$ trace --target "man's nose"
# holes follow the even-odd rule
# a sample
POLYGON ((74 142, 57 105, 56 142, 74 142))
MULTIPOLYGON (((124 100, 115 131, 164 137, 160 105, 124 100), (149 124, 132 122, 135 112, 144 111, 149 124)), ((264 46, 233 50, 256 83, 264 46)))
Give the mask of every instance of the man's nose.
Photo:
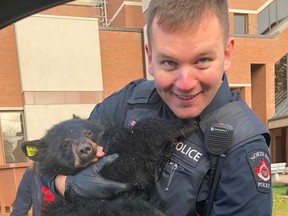
POLYGON ((198 82, 197 77, 196 70, 192 68, 194 67, 189 66, 181 67, 180 67, 177 73, 176 83, 175 84, 177 87, 178 88, 184 91, 186 91, 190 90, 196 86, 198 82))

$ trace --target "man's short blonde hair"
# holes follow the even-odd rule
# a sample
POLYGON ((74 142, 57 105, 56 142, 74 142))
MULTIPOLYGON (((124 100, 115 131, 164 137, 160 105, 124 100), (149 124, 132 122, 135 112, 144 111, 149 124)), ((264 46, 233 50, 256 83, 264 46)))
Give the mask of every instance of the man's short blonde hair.
POLYGON ((215 14, 218 19, 223 31, 223 39, 225 43, 229 36, 229 24, 228 7, 227 0, 151 0, 148 7, 147 22, 147 32, 148 42, 151 43, 151 29, 152 23, 157 16, 158 21, 158 25, 164 30, 170 32, 184 31, 195 28, 201 25, 201 20, 206 16, 211 13, 215 14))

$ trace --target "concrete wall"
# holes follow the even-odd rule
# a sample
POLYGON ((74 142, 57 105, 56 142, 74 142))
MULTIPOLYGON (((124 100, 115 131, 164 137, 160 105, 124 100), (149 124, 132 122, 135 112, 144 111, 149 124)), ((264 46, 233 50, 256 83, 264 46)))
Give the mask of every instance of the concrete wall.
POLYGON ((98 20, 90 18, 82 18, 58 16, 36 15, 20 21, 15 25, 18 52, 19 68, 22 86, 22 90, 25 100, 24 110, 25 114, 25 122, 27 139, 31 140, 42 137, 48 128, 58 122, 72 117, 73 113, 87 118, 90 111, 94 104, 82 104, 82 106, 71 104, 69 100, 69 92, 103 92, 103 87, 101 61, 100 52, 98 20), (31 101, 32 92, 34 97, 34 104, 31 101))
POLYGON ((103 91, 100 51, 98 24, 98 20, 90 18, 83 18, 56 16, 35 15, 20 21, 16 25, 16 34, 22 87, 22 91, 103 91))

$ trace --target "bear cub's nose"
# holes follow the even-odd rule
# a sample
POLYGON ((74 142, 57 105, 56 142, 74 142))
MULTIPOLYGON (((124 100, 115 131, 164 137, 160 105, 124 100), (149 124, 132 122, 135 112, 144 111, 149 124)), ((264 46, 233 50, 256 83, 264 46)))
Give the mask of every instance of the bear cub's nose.
POLYGON ((77 153, 80 158, 83 159, 91 157, 93 154, 94 152, 94 156, 95 155, 94 151, 91 145, 87 143, 84 143, 77 146, 77 153))

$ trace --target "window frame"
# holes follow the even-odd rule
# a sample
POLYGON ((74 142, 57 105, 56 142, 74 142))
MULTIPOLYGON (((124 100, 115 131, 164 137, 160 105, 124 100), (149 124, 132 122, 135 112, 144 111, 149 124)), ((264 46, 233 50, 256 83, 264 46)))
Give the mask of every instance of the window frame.
POLYGON ((27 157, 23 154, 21 154, 21 143, 26 140, 26 132, 25 128, 24 111, 22 110, 0 110, 0 137, 1 153, 0 163, 5 164, 17 163, 26 162, 28 161, 27 157), (8 131, 10 129, 6 126, 9 125, 8 121, 16 123, 11 125, 11 130, 15 128, 15 135, 11 135, 8 131), (10 144, 13 145, 11 150, 10 147, 12 146, 6 146, 10 144), (7 152, 7 147, 9 147, 9 152, 7 152), (19 118, 17 120, 17 118, 18 113, 19 114, 19 118), (9 119, 7 118, 12 118, 12 117, 16 119, 9 119), (5 117, 6 113, 7 115, 5 120, 5 117), (17 150, 16 149, 15 151, 16 147, 18 147, 17 150), (15 116, 12 115, 15 114, 15 116), (11 115, 8 114, 13 114, 11 115))

